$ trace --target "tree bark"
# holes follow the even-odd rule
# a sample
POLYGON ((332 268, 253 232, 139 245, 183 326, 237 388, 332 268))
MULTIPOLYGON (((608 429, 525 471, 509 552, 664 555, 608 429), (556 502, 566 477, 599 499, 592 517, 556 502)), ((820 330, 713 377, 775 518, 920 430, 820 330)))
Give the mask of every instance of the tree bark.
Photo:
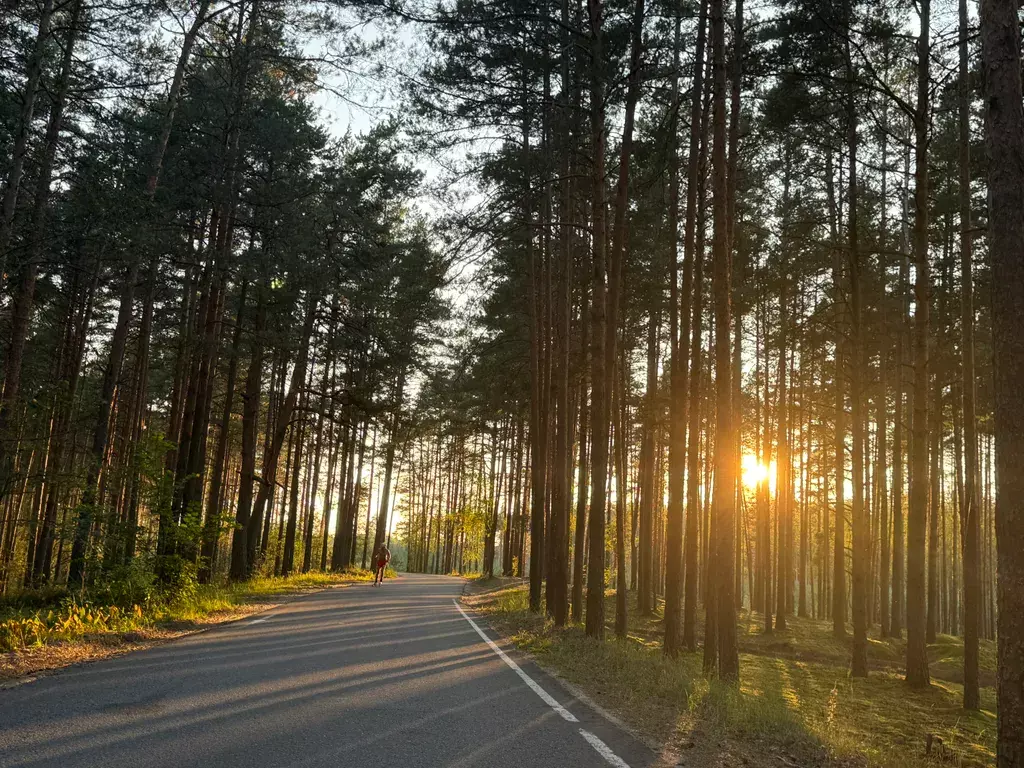
POLYGON ((896 362, 893 455, 893 540, 892 603, 890 621, 890 631, 893 638, 901 639, 905 606, 905 584, 904 487, 904 419, 905 383, 904 374, 905 354, 904 349, 905 329, 909 324, 909 217, 908 213, 909 151, 904 155, 904 188, 901 221, 901 254, 897 290, 899 320, 896 338, 896 362))
MULTIPOLYGON (((687 468, 686 528, 684 560, 685 570, 682 645, 689 652, 696 651, 697 607, 701 592, 701 567, 706 558, 701 559, 702 537, 706 538, 707 526, 702 524, 706 508, 707 494, 701 500, 701 422, 706 410, 704 393, 705 375, 703 368, 703 335, 706 196, 703 183, 695 191, 695 238, 692 279, 693 297, 688 383, 687 468)), ((698 167, 699 178, 705 178, 708 152, 707 123, 710 117, 710 111, 705 105, 701 118, 698 167)), ((707 448, 704 453, 705 470, 711 465, 707 448)), ((712 647, 707 631, 705 635, 706 647, 712 647)), ((686 343, 684 333, 679 343, 686 343)), ((704 1, 701 6, 706 10, 708 4, 704 1)))
POLYGON ((735 486, 737 473, 735 463, 735 438, 736 428, 733 411, 732 361, 730 337, 731 327, 731 249, 728 241, 725 101, 726 77, 723 0, 711 0, 710 12, 714 82, 712 104, 713 113, 712 170, 713 224, 713 290, 715 302, 715 336, 716 436, 714 456, 715 483, 713 502, 716 533, 713 545, 717 619, 718 674, 723 680, 738 681, 739 671, 735 599, 735 486))
POLYGON ((843 274, 837 221, 838 213, 835 198, 832 165, 832 149, 828 148, 826 171, 830 213, 831 240, 834 245, 832 272, 833 296, 833 314, 835 325, 835 356, 833 381, 835 404, 834 428, 835 496, 833 555, 833 594, 832 607, 833 634, 840 639, 845 638, 846 602, 845 449, 846 430, 845 419, 844 319, 843 274))
POLYGON ((303 475, 303 459, 309 421, 306 411, 306 405, 308 401, 308 382, 300 397, 299 404, 300 415, 293 427, 293 435, 294 445, 292 459, 290 496, 288 502, 288 508, 281 567, 281 576, 288 577, 294 569, 295 553, 300 505, 300 486, 303 475))
POLYGON ((391 501, 391 489, 400 423, 400 414, 403 398, 405 382, 405 370, 399 373, 395 388, 392 416, 389 438, 385 452, 384 479, 376 523, 376 528, 374 540, 374 552, 385 542, 389 505, 391 501))
MULTIPOLYGON (((592 483, 589 519, 589 549, 585 631, 589 637, 602 638, 604 634, 604 592, 606 487, 608 468, 609 416, 609 373, 606 366, 606 265, 605 141, 605 93, 603 39, 603 0, 587 0, 590 33, 591 83, 590 115, 592 163, 592 343, 591 350, 592 466, 591 473, 592 483)), ((531 481, 537 485, 538 479, 535 473, 531 481)))
POLYGON ((1021 82, 1021 43, 1017 3, 1010 0, 982 0, 980 7, 982 60, 984 79, 989 180, 989 250, 992 267, 992 315, 995 373, 996 501, 995 516, 998 552, 998 712, 997 763, 1000 768, 1020 768, 1024 763, 1024 558, 1020 558, 1024 543, 1024 416, 1019 399, 1020 382, 1024 379, 1024 335, 1019 331, 1024 307, 1024 105, 1021 82))
POLYGON ((570 165, 572 130, 569 89, 570 63, 574 50, 570 43, 569 20, 569 0, 561 0, 562 37, 561 74, 561 104, 564 126, 561 158, 560 219, 559 257, 555 272, 557 281, 554 322, 554 357, 552 369, 554 405, 556 418, 552 473, 551 510, 549 591, 551 603, 548 607, 556 626, 564 626, 569 613, 569 583, 568 538, 572 484, 572 442, 573 416, 570 410, 569 385, 569 359, 573 254, 572 243, 573 234, 570 165))
MULTIPOLYGON (((619 316, 621 297, 621 279, 625 257, 629 195, 630 166, 636 105, 639 97, 641 64, 643 45, 644 0, 636 0, 633 9, 631 32, 629 69, 627 83, 623 129, 620 145, 619 164, 616 191, 611 253, 608 268, 607 317, 605 329, 605 374, 611 379, 616 378, 619 316)), ((622 594, 622 606, 617 605, 616 618, 616 633, 625 636, 625 608, 624 551, 617 558, 622 594)), ((617 510, 616 532, 621 528, 624 537, 624 522, 617 510)), ((617 547, 621 548, 625 545, 617 539, 617 547)), ((611 392, 605 392, 606 400, 610 399, 611 392)))
POLYGON ((243 395, 241 435, 240 477, 235 519, 236 526, 232 538, 232 548, 229 575, 232 580, 241 580, 251 573, 254 564, 249 561, 255 557, 260 530, 261 518, 252 515, 252 494, 255 477, 259 414, 263 373, 264 334, 267 315, 263 285, 257 285, 256 292, 255 322, 250 345, 250 356, 243 395))
POLYGON ((708 2, 701 0, 698 13, 690 106, 690 128, 688 141, 686 209, 684 229, 684 264, 682 286, 676 289, 677 260, 673 257, 670 293, 670 328, 673 335, 672 359, 670 365, 669 493, 665 532, 665 652, 672 657, 684 648, 691 652, 696 649, 697 555, 697 494, 699 474, 696 470, 699 451, 699 413, 702 299, 703 295, 703 250, 695 248, 699 201, 703 202, 701 172, 705 147, 702 140, 703 108, 708 2), (684 496, 683 469, 687 462, 689 483, 684 496))
MULTIPOLYGON (((868 677, 867 645, 868 603, 869 599, 868 577, 871 565, 869 520, 865 500, 865 450, 866 428, 863 375, 865 364, 862 300, 862 266, 858 236, 858 120, 854 86, 856 76, 848 33, 844 44, 847 80, 846 107, 848 158, 848 204, 847 231, 849 252, 851 328, 850 353, 851 358, 850 377, 852 444, 852 612, 853 634, 851 672, 852 677, 868 677)), ((851 2, 845 2, 846 25, 852 35, 853 17, 851 2)))
POLYGON ((916 278, 915 285, 914 354, 914 391, 911 456, 910 499, 908 519, 907 614, 907 683, 913 687, 926 687, 929 683, 929 677, 926 641, 926 592, 925 551, 928 515, 929 474, 928 470, 929 346, 930 265, 928 255, 928 168, 930 20, 930 0, 919 2, 920 30, 918 41, 917 103, 913 121, 915 130, 914 255, 916 278))
POLYGON ((981 588, 979 574, 980 538, 978 478, 978 436, 977 432, 973 281, 970 180, 970 64, 968 56, 968 40, 971 33, 966 0, 959 0, 958 148, 959 188, 959 218, 961 289, 961 354, 962 374, 961 385, 964 457, 962 503, 960 507, 963 573, 964 667, 964 709, 975 710, 980 707, 979 671, 979 643, 981 588))

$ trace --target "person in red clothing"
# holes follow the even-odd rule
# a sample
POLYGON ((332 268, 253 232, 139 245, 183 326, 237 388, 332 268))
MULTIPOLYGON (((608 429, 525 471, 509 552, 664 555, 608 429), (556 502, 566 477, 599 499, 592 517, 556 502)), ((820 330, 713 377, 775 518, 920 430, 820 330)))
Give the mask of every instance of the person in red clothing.
POLYGON ((391 554, 383 541, 374 556, 374 560, 376 567, 375 582, 375 586, 383 582, 385 573, 385 569, 391 558, 391 554))

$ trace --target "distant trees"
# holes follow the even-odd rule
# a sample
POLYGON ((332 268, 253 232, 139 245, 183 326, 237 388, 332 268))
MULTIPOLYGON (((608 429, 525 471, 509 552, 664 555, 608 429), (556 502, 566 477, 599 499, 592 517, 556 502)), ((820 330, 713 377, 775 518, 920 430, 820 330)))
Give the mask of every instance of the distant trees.
MULTIPOLYGON (((363 449, 356 439, 372 423, 396 428, 402 392, 432 341, 426 334, 445 311, 439 292, 446 271, 426 223, 408 208, 422 177, 401 155, 401 128, 386 122, 358 140, 328 141, 309 102, 315 67, 295 53, 299 34, 337 34, 342 7, 315 13, 253 1, 227 6, 203 1, 184 11, 136 7, 127 10, 85 2, 12 5, 14 19, 1 30, 13 54, 2 62, 0 162, 4 183, 4 391, 0 419, 0 590, 54 583, 88 587, 135 570, 169 582, 326 567, 328 520, 335 519, 346 544, 333 567, 354 562, 363 449), (164 47, 142 45, 147 30, 169 20, 183 30, 164 47), (107 65, 102 53, 121 46, 125 57, 107 65)), ((383 455, 393 459, 400 436, 390 433, 383 455)), ((346 56, 363 47, 355 39, 346 56)))

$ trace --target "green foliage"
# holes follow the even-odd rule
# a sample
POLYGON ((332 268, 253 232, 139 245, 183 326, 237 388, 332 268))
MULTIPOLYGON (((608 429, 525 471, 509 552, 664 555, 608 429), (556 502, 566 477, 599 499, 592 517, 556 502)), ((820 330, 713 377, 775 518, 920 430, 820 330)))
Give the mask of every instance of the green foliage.
POLYGON ((159 599, 160 589, 150 558, 135 558, 127 565, 113 570, 107 578, 90 591, 90 598, 101 604, 124 607, 133 606, 149 606, 159 599))
POLYGON ((92 634, 122 633, 137 630, 151 625, 152 620, 145 615, 141 607, 137 605, 127 611, 115 606, 104 607, 71 601, 57 610, 40 611, 30 616, 9 618, 0 622, 0 651, 16 651, 29 647, 61 642, 70 642, 92 634))
MULTIPOLYGON (((70 596, 64 592, 48 591, 26 592, 17 597, 7 598, 0 606, 0 653, 56 643, 70 643, 92 636, 132 633, 148 630, 161 625, 201 621, 214 614, 231 610, 248 603, 311 589, 320 589, 347 583, 372 581, 374 575, 366 570, 352 569, 339 573, 314 572, 282 578, 257 578, 249 582, 224 586, 198 585, 192 563, 179 568, 172 581, 164 583, 157 580, 151 567, 140 561, 117 572, 105 585, 82 596, 70 596)), ((389 569, 390 578, 397 575, 389 569)))
POLYGON ((70 597, 70 593, 66 587, 52 585, 36 589, 28 589, 13 591, 0 597, 0 618, 9 615, 34 611, 45 608, 49 608, 59 604, 70 597))
POLYGON ((198 594, 198 587, 197 568, 194 562, 180 555, 169 555, 160 557, 157 572, 160 577, 160 596, 163 601, 170 604, 194 602, 198 594))

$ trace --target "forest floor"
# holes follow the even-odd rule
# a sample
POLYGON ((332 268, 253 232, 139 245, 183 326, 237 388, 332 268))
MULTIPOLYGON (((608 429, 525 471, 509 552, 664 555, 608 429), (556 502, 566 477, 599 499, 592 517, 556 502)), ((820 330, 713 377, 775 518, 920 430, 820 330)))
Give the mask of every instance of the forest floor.
POLYGON ((526 585, 508 580, 471 581, 464 601, 485 617, 494 629, 550 671, 576 687, 641 734, 659 751, 664 765, 711 766, 867 766, 871 768, 913 768, 942 765, 970 768, 995 764, 995 643, 981 642, 982 710, 974 714, 961 708, 963 643, 943 634, 929 649, 932 684, 927 690, 911 691, 902 680, 903 642, 870 636, 869 658, 873 670, 867 680, 853 680, 849 674, 850 642, 834 639, 830 622, 793 617, 786 630, 764 635, 761 615, 744 611, 739 618, 741 681, 739 689, 703 678, 701 651, 670 660, 662 654, 662 616, 639 616, 634 594, 630 592, 627 640, 616 640, 613 629, 615 595, 610 591, 606 599, 607 639, 600 643, 587 638, 578 624, 555 631, 551 620, 529 612, 526 585))
POLYGON ((26 593, 5 597, 0 605, 0 690, 26 681, 35 675, 53 671, 75 663, 97 660, 125 654, 268 610, 299 594, 373 580, 373 573, 367 570, 355 569, 339 573, 314 572, 286 577, 260 577, 238 584, 197 586, 193 593, 170 602, 155 600, 146 605, 124 609, 99 603, 85 595, 26 593))

